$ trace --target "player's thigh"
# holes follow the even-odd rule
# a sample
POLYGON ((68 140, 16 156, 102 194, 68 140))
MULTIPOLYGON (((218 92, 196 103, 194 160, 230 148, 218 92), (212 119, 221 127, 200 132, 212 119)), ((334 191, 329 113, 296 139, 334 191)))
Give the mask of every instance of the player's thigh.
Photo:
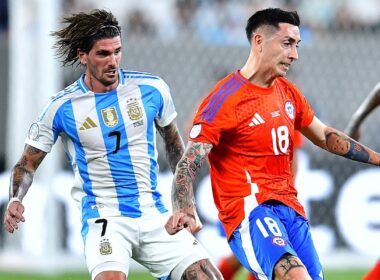
MULTIPOLYGON (((85 253, 87 266, 93 280, 98 275, 104 272, 109 271, 121 272, 127 276, 129 269, 129 264, 132 254, 132 247, 134 244, 138 244, 138 226, 133 219, 125 217, 107 217, 109 218, 89 219, 83 228, 85 243, 85 253)), ((109 279, 107 278, 99 278, 102 279, 109 279)))
POLYGON ((289 238, 296 253, 307 269, 309 274, 314 280, 323 279, 323 273, 322 266, 319 259, 310 231, 310 226, 307 220, 301 216, 297 216, 291 227, 288 231, 289 238))
POLYGON ((289 254, 296 256, 296 253, 292 247, 285 227, 272 208, 260 205, 254 209, 251 213, 248 221, 243 221, 241 225, 234 231, 229 243, 232 250, 241 263, 258 278, 261 279, 260 277, 272 279, 274 268, 279 259, 284 255, 289 254))
POLYGON ((192 264, 200 260, 209 258, 208 254, 196 238, 185 229, 173 235, 169 235, 165 229, 164 226, 169 216, 165 214, 161 214, 142 218, 140 242, 139 247, 133 251, 133 258, 148 269, 154 277, 158 278, 167 277, 171 275, 170 279, 180 279, 184 271, 192 264), (175 268, 174 275, 171 271, 175 268))
POLYGON ((296 256, 295 256, 287 254, 282 256, 275 266, 274 271, 274 279, 277 280, 288 280, 292 279, 303 280, 312 280, 312 279, 309 275, 304 265, 300 259, 296 256))

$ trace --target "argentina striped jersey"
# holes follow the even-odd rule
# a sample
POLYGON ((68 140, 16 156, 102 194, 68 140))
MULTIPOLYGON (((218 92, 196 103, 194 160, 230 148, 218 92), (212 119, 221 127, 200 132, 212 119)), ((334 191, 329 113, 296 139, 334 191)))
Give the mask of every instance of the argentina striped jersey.
POLYGON ((82 212, 82 221, 92 218, 112 216, 119 216, 138 217, 153 210, 162 213, 167 211, 162 202, 161 194, 157 190, 157 179, 158 173, 155 123, 162 127, 171 123, 177 115, 167 84, 160 78, 148 73, 119 69, 119 86, 108 93, 95 93, 90 91, 84 83, 84 76, 53 97, 43 110, 36 122, 32 125, 25 143, 49 153, 56 140, 60 136, 75 175, 75 181, 72 190, 72 195, 82 212))

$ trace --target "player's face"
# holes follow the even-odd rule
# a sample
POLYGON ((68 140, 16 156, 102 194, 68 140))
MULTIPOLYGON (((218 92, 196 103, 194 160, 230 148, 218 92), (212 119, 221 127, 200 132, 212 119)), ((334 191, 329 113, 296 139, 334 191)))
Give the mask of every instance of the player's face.
POLYGON ((96 41, 88 54, 84 53, 80 53, 79 56, 82 64, 86 64, 86 76, 85 80, 91 91, 100 92, 110 91, 118 86, 118 70, 121 58, 121 48, 122 48, 120 36, 103 39, 96 41))
POLYGON ((274 77, 281 76, 285 76, 291 65, 293 61, 298 60, 298 55, 297 48, 300 41, 300 33, 298 27, 290 24, 284 23, 279 23, 279 30, 269 36, 265 36, 262 47, 262 65, 266 70, 266 72, 274 77))

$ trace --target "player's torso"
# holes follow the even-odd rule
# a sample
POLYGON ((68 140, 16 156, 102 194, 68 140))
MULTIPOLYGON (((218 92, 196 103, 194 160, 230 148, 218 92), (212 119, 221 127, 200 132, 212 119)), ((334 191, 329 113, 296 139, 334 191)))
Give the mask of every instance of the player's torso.
MULTIPOLYGON (((160 199, 161 195, 156 191, 157 181, 157 168, 156 135, 154 121, 159 114, 162 106, 162 97, 156 87, 149 85, 127 81, 109 93, 93 93, 77 94, 62 106, 57 116, 65 120, 62 124, 63 128, 62 138, 74 168, 75 176, 75 184, 72 192, 75 200, 81 201, 82 208, 102 211, 102 208, 115 209, 129 216, 139 215, 140 207, 156 207, 164 211, 164 208, 160 199)), ((97 213, 91 213, 88 217, 97 216, 97 213)))

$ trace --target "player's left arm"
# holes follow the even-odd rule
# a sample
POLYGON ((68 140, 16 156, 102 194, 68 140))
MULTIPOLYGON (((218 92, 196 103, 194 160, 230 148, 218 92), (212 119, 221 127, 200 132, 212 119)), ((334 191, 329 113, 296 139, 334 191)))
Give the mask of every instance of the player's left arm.
POLYGON ((374 151, 362 144, 356 141, 348 136, 344 133, 334 128, 326 126, 315 115, 311 123, 308 127, 302 129, 301 132, 310 140, 316 145, 330 152, 347 158, 352 160, 371 164, 376 165, 380 165, 380 154, 374 151))
POLYGON ((156 127, 163 139, 165 144, 166 155, 172 172, 174 174, 177 164, 184 152, 185 146, 175 121, 172 121, 170 124, 164 127, 161 127, 157 124, 156 127))

